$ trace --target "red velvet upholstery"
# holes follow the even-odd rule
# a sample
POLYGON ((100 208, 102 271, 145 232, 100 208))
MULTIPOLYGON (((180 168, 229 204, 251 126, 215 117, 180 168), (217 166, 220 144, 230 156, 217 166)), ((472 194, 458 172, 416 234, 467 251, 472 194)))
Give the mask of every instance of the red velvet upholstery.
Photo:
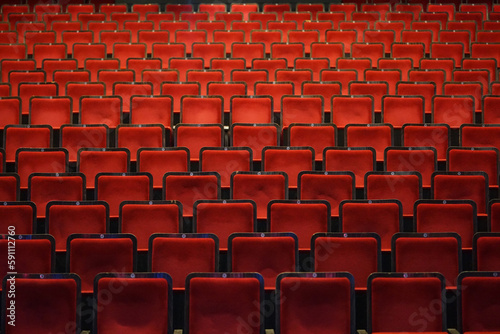
POLYGON ((231 181, 231 199, 250 199, 256 202, 257 208, 257 219, 263 219, 267 218, 267 206, 270 201, 276 199, 288 199, 288 179, 286 174, 281 172, 237 172, 232 174, 231 181))
POLYGON ((461 145, 464 147, 494 147, 500 150, 500 127, 496 125, 486 124, 469 124, 465 125, 465 124, 461 126, 461 145))
POLYGON ((278 277, 277 281, 279 313, 277 322, 280 334, 303 333, 315 333, 319 334, 328 333, 340 334, 350 333, 354 330, 353 325, 353 282, 354 278, 348 274, 338 274, 302 273, 300 274, 283 274, 278 277))
POLYGON ((398 199, 402 205, 404 215, 413 215, 413 204, 421 197, 422 189, 422 181, 420 173, 416 172, 368 172, 365 177, 365 193, 367 199, 398 199))
POLYGON ((464 333, 494 333, 500 331, 500 321, 498 317, 500 310, 497 297, 500 293, 500 279, 496 273, 470 273, 462 273, 459 278, 460 290, 459 312, 462 320, 459 324, 459 328, 464 333))
POLYGON ((288 133, 288 144, 291 146, 308 146, 313 148, 315 153, 315 160, 320 162, 323 158, 323 152, 325 148, 335 146, 336 144, 336 127, 332 124, 322 124, 318 125, 314 124, 296 124, 298 123, 290 125, 288 133))
POLYGON ((36 207, 34 203, 28 202, 3 202, 0 208, 0 216, 3 218, 0 222, 0 229, 3 231, 8 231, 8 226, 14 226, 17 234, 33 234, 34 230, 34 224, 36 220, 36 207))
POLYGON ((230 100, 231 112, 230 116, 231 118, 230 124, 237 123, 271 123, 274 121, 273 116, 273 100, 271 96, 232 96, 230 100))
POLYGON ((434 172, 432 179, 433 198, 445 200, 454 199, 467 199, 474 200, 477 206, 477 210, 478 214, 482 214, 486 213, 486 207, 488 200, 488 175, 483 172, 434 172))
POLYGON ((343 233, 318 233, 312 237, 312 242, 314 261, 314 271, 321 272, 329 272, 344 271, 349 272, 354 276, 356 289, 366 289, 368 276, 372 273, 382 270, 381 269, 380 238, 373 233, 343 233))
POLYGON ((500 232, 500 202, 495 200, 491 200, 489 204, 489 210, 488 214, 490 231, 493 232, 500 232))
POLYGON ((438 161, 444 161, 446 158, 446 154, 450 141, 449 133, 451 128, 445 124, 426 125, 414 124, 405 124, 402 129, 403 129, 402 141, 404 146, 409 147, 420 147, 418 146, 432 147, 436 148, 438 161))
POLYGON ((248 147, 252 149, 254 161, 261 161, 263 148, 267 146, 276 146, 280 144, 280 130, 277 124, 233 124, 231 127, 231 146, 236 147, 248 147))
MULTIPOLYGON (((17 275, 15 279, 15 298, 9 298, 5 293, 3 297, 7 306, 14 300, 16 309, 15 316, 15 327, 4 323, 4 333, 14 334, 15 333, 32 333, 36 332, 77 334, 80 320, 79 318, 80 280, 76 275, 44 274, 43 278, 38 275, 29 276, 17 275)), ((10 282, 6 280, 3 287, 8 290, 10 282)), ((4 318, 5 322, 10 321, 10 318, 4 318)))
POLYGON ((332 103, 332 120, 334 124, 340 128, 344 128, 347 124, 351 124, 355 123, 360 124, 369 124, 374 122, 374 100, 372 96, 366 95, 361 96, 349 95, 339 95, 333 97, 331 101, 332 103))
POLYGON ((130 160, 133 162, 137 161, 137 150, 144 147, 151 148, 159 148, 164 147, 166 142, 165 139, 166 135, 164 125, 154 125, 118 125, 117 128, 116 147, 127 148, 130 152, 130 160))
POLYGON ((114 128, 122 122, 122 106, 123 102, 120 96, 93 97, 88 96, 80 98, 80 124, 105 124, 111 128, 114 128))
POLYGON ((7 125, 4 130, 4 140, 5 158, 6 162, 15 162, 16 152, 18 148, 48 148, 52 146, 52 128, 49 126, 45 126, 7 125))
POLYGON ((484 171, 488 176, 489 186, 498 186, 499 164, 498 165, 499 154, 498 149, 476 148, 466 148, 468 147, 458 148, 454 147, 449 149, 448 154, 448 171, 484 171))
POLYGON ((297 188, 298 178, 299 174, 303 171, 314 170, 314 160, 315 156, 313 148, 308 147, 265 147, 262 155, 263 159, 262 170, 271 172, 276 171, 285 172, 288 176, 289 188, 297 188))
POLYGON ((408 148, 392 147, 385 150, 385 171, 400 171, 404 172, 411 171, 416 171, 420 173, 422 177, 422 183, 423 187, 430 187, 432 174, 437 168, 437 153, 436 149, 432 147, 423 148, 408 148))
POLYGON ((382 251, 389 251, 391 248, 391 239, 393 234, 399 232, 402 226, 402 206, 400 202, 396 200, 357 200, 355 201, 346 201, 341 204, 340 209, 340 213, 342 228, 342 232, 352 233, 373 232, 378 234, 381 239, 382 251))
POLYGON ((212 233, 218 236, 219 240, 219 247, 221 251, 227 251, 228 241, 230 234, 237 232, 254 232, 256 221, 256 204, 250 200, 200 200, 194 203, 193 224, 195 233, 212 233))
POLYGON ((325 200, 330 203, 332 216, 337 216, 339 205, 343 200, 349 200, 355 198, 354 177, 353 173, 348 172, 303 172, 299 174, 298 197, 302 200, 325 200))
POLYGON ((185 332, 191 334, 219 334, 226 331, 232 333, 244 332, 264 334, 264 329, 261 303, 263 296, 262 288, 263 284, 262 276, 255 274, 216 274, 194 274, 187 279, 187 308, 185 332))
POLYGON ((103 334, 119 332, 125 334, 144 332, 155 334, 172 334, 172 289, 170 277, 164 274, 138 274, 108 274, 100 275, 96 283, 97 289, 94 297, 97 317, 94 321, 94 327, 97 333, 103 334), (106 299, 110 293, 112 298, 106 299))
POLYGON ((76 162, 78 150, 81 148, 104 148, 108 146, 108 137, 107 133, 108 129, 105 125, 75 125, 68 124, 61 126, 60 137, 60 145, 68 151, 69 162, 76 162))
POLYGON ((200 170, 204 172, 218 172, 221 178, 221 186, 224 188, 230 188, 230 182, 231 174, 236 171, 250 171, 252 168, 252 152, 250 148, 226 148, 203 148, 200 152, 200 163, 201 167, 200 170))
POLYGON ((193 213, 193 206, 195 201, 202 199, 220 199, 220 177, 218 173, 210 172, 182 173, 184 172, 170 172, 165 174, 164 179, 164 185, 163 189, 164 195, 164 199, 169 200, 177 200, 183 205, 183 217, 191 217, 193 213))
POLYGON ((55 248, 57 252, 62 252, 66 251, 67 239, 72 233, 98 233, 100 234, 108 232, 109 216, 109 206, 104 202, 90 201, 88 202, 50 202, 47 206, 46 228, 48 233, 54 237, 55 241, 55 248))
POLYGON ((85 199, 85 184, 84 175, 80 173, 45 174, 41 173, 30 174, 28 185, 28 199, 36 204, 37 208, 37 217, 41 218, 45 217, 47 203, 51 201, 81 201, 85 199))
POLYGON ((441 201, 423 200, 416 204, 414 213, 416 226, 416 232, 422 233, 439 232, 455 232, 460 235, 463 249, 471 249, 472 245, 472 240, 476 227, 476 206, 470 201, 455 201, 451 200, 441 201))
POLYGON ((429 276, 414 274, 377 274, 370 277, 368 285, 368 299, 369 319, 368 326, 372 333, 381 332, 444 332, 443 314, 446 309, 442 301, 442 292, 443 288, 442 276, 439 275, 425 274, 429 276), (435 310, 432 317, 423 318, 423 316, 419 314, 419 310, 435 310))
POLYGON ((205 234, 201 235, 193 234, 156 234, 151 237, 150 251, 150 268, 152 272, 167 272, 172 278, 174 290, 184 290, 187 275, 193 272, 216 272, 218 268, 218 246, 216 237, 212 234, 205 234))
POLYGON ((120 204, 124 201, 144 201, 152 199, 152 176, 148 173, 125 173, 121 174, 117 173, 99 173, 96 177, 96 187, 95 191, 97 200, 103 200, 109 203, 110 211, 110 217, 118 217, 120 204))
POLYGON ((18 235, 12 239, 8 239, 7 235, 2 235, 0 242, 0 254, 5 257, 4 263, 0 264, 0 276, 3 278, 9 273, 15 272, 20 273, 49 273, 53 272, 55 266, 54 259, 54 239, 49 235, 37 235, 33 236, 27 235, 18 235), (13 254, 12 249, 15 249, 13 268, 9 266, 13 263, 9 260, 9 255, 13 254), (13 248, 13 243, 15 243, 15 247, 13 248))
POLYGON ((379 124, 357 125, 350 124, 345 128, 346 144, 347 147, 373 147, 376 152, 376 157, 377 161, 383 161, 383 153, 386 148, 392 146, 393 140, 393 127, 389 124, 379 124), (373 142, 373 138, 377 138, 377 142, 373 142))
POLYGON ((93 234, 88 235, 74 234, 68 238, 67 261, 67 271, 79 275, 82 281, 82 293, 93 293, 94 284, 94 279, 96 275, 102 272, 132 272, 135 270, 136 244, 135 237, 129 234, 103 234, 99 235, 93 234))
POLYGON ((223 128, 221 124, 206 124, 202 125, 194 124, 180 124, 175 127, 174 134, 175 146, 188 148, 190 152, 190 157, 192 161, 199 161, 199 152, 204 147, 220 147, 224 146, 223 128))
POLYGON ((328 147, 323 154, 323 163, 325 171, 349 171, 354 173, 356 187, 364 187, 364 177, 367 172, 374 171, 376 166, 375 155, 376 154, 374 149, 370 147, 341 148, 335 147, 328 147))
POLYGON ((129 171, 130 157, 130 151, 125 148, 112 149, 104 148, 83 148, 78 151, 77 160, 77 170, 86 176, 86 180, 87 188, 92 189, 96 187, 95 179, 98 174, 103 172, 114 173, 125 173, 129 171))
POLYGON ((166 172, 187 172, 189 169, 189 151, 187 148, 179 147, 177 148, 142 148, 138 150, 137 170, 140 172, 147 172, 151 174, 153 178, 153 188, 162 188, 163 184, 163 177, 166 172))
POLYGON ((292 232, 296 234, 298 239, 299 250, 310 250, 311 238, 314 233, 321 232, 328 232, 330 223, 330 204, 326 201, 306 201, 308 200, 298 201, 293 200, 285 201, 276 201, 271 201, 268 205, 269 232, 292 232))
POLYGON ((66 173, 68 166, 68 152, 64 149, 21 149, 16 152, 16 173, 19 174, 21 183, 20 187, 25 190, 28 186, 28 182, 29 176, 33 173, 66 173))
MULTIPOLYGON (((293 123, 312 123, 319 124, 324 122, 324 110, 323 106, 324 102, 321 96, 295 96, 283 96, 282 100, 281 123, 283 127, 287 127, 293 123)), ((300 91, 301 83, 294 83, 295 89, 300 91), (296 88, 298 84, 300 88, 296 88)), ((288 79, 278 79, 284 81, 288 79)), ((310 79, 303 81, 312 81, 310 79)))
POLYGON ((436 234, 399 233, 394 235, 392 252, 393 260, 393 270, 396 272, 438 272, 443 275, 447 286, 455 286, 457 277, 461 270, 461 248, 460 237, 456 233, 436 234))
POLYGON ((473 249, 475 257, 474 259, 475 263, 475 269, 479 271, 500 271, 500 234, 496 233, 488 233, 485 232, 481 233, 477 233, 474 237, 473 245, 473 249))
POLYGON ((18 201, 20 194, 20 180, 19 176, 15 173, 0 173, 0 201, 8 202, 12 201, 18 201))
POLYGON ((122 202, 120 206, 120 232, 133 234, 137 239, 137 243, 138 251, 147 251, 150 236, 155 233, 179 233, 181 228, 182 209, 179 202, 161 201, 150 201, 142 202, 122 202))
POLYGON ((391 124, 396 128, 401 128, 404 124, 411 123, 415 123, 420 124, 424 123, 425 118, 425 99, 421 96, 384 96, 382 99, 382 122, 391 124))
POLYGON ((195 96, 183 96, 181 99, 181 123, 192 124, 223 124, 223 99, 218 96, 205 96, 201 97, 195 96))

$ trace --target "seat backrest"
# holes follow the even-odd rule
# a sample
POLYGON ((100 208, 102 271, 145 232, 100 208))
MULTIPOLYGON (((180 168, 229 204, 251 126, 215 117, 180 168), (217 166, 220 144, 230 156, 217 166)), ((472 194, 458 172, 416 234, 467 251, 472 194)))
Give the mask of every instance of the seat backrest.
POLYGON ((109 206, 106 202, 100 201, 53 201, 48 203, 46 209, 45 232, 53 236, 55 240, 55 248, 56 252, 62 252, 66 251, 67 239, 72 233, 106 233, 110 231, 109 212, 109 206))
POLYGON ((185 301, 186 309, 184 331, 188 334, 216 334, 224 331, 235 332, 242 329, 241 318, 245 323, 245 328, 253 333, 264 334, 264 318, 263 314, 264 288, 264 279, 259 273, 195 273, 188 276, 186 282, 186 297, 185 301), (252 323, 247 323, 245 319, 252 319, 252 323), (219 305, 215 310, 214 305, 219 305), (209 318, 205 316, 211 314, 209 318))
POLYGON ((415 203, 414 216, 414 231, 421 233, 444 232, 455 232, 460 235, 463 249, 471 249, 473 236, 477 228, 477 223, 476 204, 471 200, 456 200, 448 199, 446 200, 421 200, 415 203))
POLYGON ((277 333, 284 334, 290 334, 299 331, 306 331, 311 330, 316 334, 333 333, 354 333, 355 329, 354 282, 354 277, 348 273, 285 273, 278 276, 276 284, 277 298, 276 329, 277 333))
POLYGON ((172 285, 174 290, 183 291, 185 287, 186 278, 190 273, 197 272, 218 272, 219 256, 218 238, 213 234, 192 234, 188 233, 178 234, 153 234, 150 238, 149 261, 149 269, 153 272, 167 272, 172 278, 172 285))
POLYGON ((125 201, 120 204, 119 225, 119 229, 120 233, 129 233, 135 235, 137 239, 137 243, 138 251, 147 251, 149 246, 149 240, 152 234, 157 233, 178 233, 183 232, 182 217, 182 205, 176 201, 125 201))
POLYGON ((498 271, 500 268, 500 258, 499 254, 500 246, 500 233, 496 232, 479 232, 474 235, 473 242, 473 258, 474 270, 481 271, 498 271))
POLYGON ((274 290, 277 276, 283 272, 293 272, 298 271, 298 243, 297 236, 292 233, 234 233, 229 237, 228 254, 228 265, 229 271, 236 272, 259 272, 264 278, 264 285, 267 290, 274 290))
POLYGON ((441 274, 423 273, 375 273, 370 276, 368 280, 368 333, 389 331, 390 332, 406 331, 410 332, 421 331, 425 330, 430 331, 440 332, 444 331, 446 320, 445 304, 442 300, 442 296, 444 288, 444 279, 441 274), (420 321, 409 321, 409 319, 415 319, 417 315, 416 310, 430 307, 431 304, 436 311, 435 317, 431 320, 425 322, 425 329, 420 321))
POLYGON ((172 306, 173 302, 172 279, 167 273, 102 273, 97 275, 95 282, 94 297, 94 332, 100 333, 110 330, 118 330, 124 333, 133 333, 138 330, 161 334, 173 334, 173 317, 172 306), (120 325, 124 322, 129 322, 132 314, 136 315, 135 321, 124 327, 120 325), (107 294, 112 294, 111 301, 106 299, 107 294), (116 286, 118 290, 112 290, 116 286))
POLYGON ((462 332, 485 331, 494 331, 500 328, 499 318, 495 316, 499 313, 498 305, 495 301, 495 297, 500 291, 500 277, 498 277, 498 272, 463 272, 458 278, 458 291, 459 295, 458 306, 458 320, 459 319, 458 327, 462 332))
POLYGON ((94 290, 94 280, 96 275, 103 272, 134 272, 136 269, 137 245, 135 236, 128 234, 73 234, 68 237, 67 243, 66 262, 67 272, 75 273, 79 275, 82 281, 82 293, 92 293, 94 290))
POLYGON ((396 233, 392 239, 392 270, 396 272, 439 272, 444 276, 446 285, 451 287, 456 285, 456 278, 461 271, 462 265, 461 238, 457 233, 396 233))
POLYGON ((29 274, 31 275, 18 274, 14 275, 14 280, 10 276, 6 276, 3 281, 3 287, 4 291, 8 291, 11 287, 15 287, 15 295, 4 293, 2 297, 4 308, 1 313, 6 317, 2 320, 2 332, 6 333, 10 332, 9 328, 15 328, 16 332, 32 332, 38 330, 45 332, 56 332, 60 331, 75 334, 80 333, 80 319, 81 307, 80 302, 81 298, 80 289, 80 278, 75 274, 54 274, 45 273, 41 274, 29 274), (14 321, 7 317, 8 308, 15 303, 16 309, 16 317, 14 321))

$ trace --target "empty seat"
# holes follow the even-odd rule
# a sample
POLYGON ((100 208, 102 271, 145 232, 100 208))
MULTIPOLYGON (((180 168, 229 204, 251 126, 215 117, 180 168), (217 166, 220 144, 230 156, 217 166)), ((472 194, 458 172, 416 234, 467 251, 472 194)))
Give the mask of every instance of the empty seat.
POLYGON ((312 254, 314 257, 314 268, 310 269, 319 272, 347 272, 351 273, 355 281, 355 288, 358 290, 365 290, 367 286, 367 280, 370 274, 381 270, 381 248, 380 237, 374 233, 316 233, 311 239, 312 254))
POLYGON ((323 160, 323 151, 328 147, 332 147, 336 145, 336 137, 337 129, 334 124, 312 124, 292 123, 288 130, 288 146, 309 146, 315 151, 315 161, 319 161, 323 160))
POLYGON ((500 248, 500 234, 493 232, 479 232, 474 235, 473 244, 473 256, 474 269, 478 271, 497 271, 500 267, 500 259, 498 251, 500 248))
POLYGON ((224 124, 223 109, 223 99, 219 96, 192 96, 186 95, 181 98, 181 102, 180 123, 187 124, 224 124))
POLYGON ((131 124, 137 125, 142 124, 142 125, 151 124, 161 124, 169 132, 173 126, 173 98, 168 95, 132 95, 130 99, 130 112, 129 119, 131 124))
POLYGON ((293 272, 298 271, 298 247, 297 236, 292 233, 234 233, 229 237, 228 256, 228 266, 230 271, 235 272, 259 272, 264 278, 264 286, 266 290, 274 290, 277 276, 283 272, 293 272))
POLYGON ((71 124, 72 122, 73 101, 70 97, 62 96, 52 96, 48 97, 44 96, 32 96, 29 100, 29 124, 36 125, 41 125, 48 124, 54 129, 58 130, 63 124, 71 124))
POLYGON ((374 107, 374 100, 373 96, 367 95, 336 95, 331 98, 332 110, 332 122, 338 127, 342 129, 349 124, 367 124, 374 123, 375 118, 374 107))
MULTIPOLYGON (((31 332, 35 330, 41 330, 45 332, 51 332, 66 331, 70 333, 77 333, 80 328, 80 313, 79 309, 80 295, 80 278, 74 274, 53 274, 47 273, 42 275, 38 274, 27 275, 19 274, 15 275, 13 280, 8 277, 3 280, 3 288, 6 292, 13 286, 16 291, 15 295, 3 294, 4 315, 8 312, 7 305, 11 305, 15 302, 16 312, 15 332, 31 332), (68 324, 72 325, 73 330, 68 330, 68 324)), ((2 325, 2 332, 9 332, 15 327, 8 324, 8 318, 5 318, 2 325)))
POLYGON ((431 147, 391 147, 386 149, 384 153, 385 157, 384 159, 385 163, 384 168, 385 171, 418 171, 422 177, 422 186, 428 188, 431 186, 431 177, 433 172, 437 170, 437 153, 435 148, 431 147))
POLYGON ((298 239, 298 244, 299 250, 305 251, 309 251, 311 246, 311 238, 314 233, 331 231, 330 224, 331 215, 330 212, 330 205, 328 201, 324 200, 274 200, 268 203, 268 228, 271 233, 278 232, 292 232, 296 234, 298 239), (303 223, 307 220, 307 224, 303 223))
POLYGON ((499 172, 498 159, 498 149, 491 148, 452 147, 448 149, 448 156, 447 160, 448 164, 447 169, 452 172, 469 171, 483 171, 488 175, 489 185, 494 186, 498 185, 498 176, 499 172))
MULTIPOLYGON (((18 125, 22 122, 21 105, 21 99, 18 97, 12 97, 9 96, 5 97, 0 97, 0 107, 2 110, 2 118, 0 121, 0 129, 4 129, 5 126, 10 125, 18 125)), ((5 153, 3 159, 5 162, 5 153)))
POLYGON ((161 95, 170 95, 173 100, 173 113, 179 113, 181 109, 181 100, 183 96, 188 95, 200 95, 201 90, 200 83, 196 82, 162 82, 160 86, 161 88, 161 95))
MULTIPOLYGON (((116 147, 123 148, 127 148, 130 152, 130 161, 134 162, 137 161, 137 151, 141 148, 145 147, 150 148, 160 148, 165 146, 165 128, 159 124, 135 125, 124 125, 122 124, 117 126, 116 131, 116 147)), ((169 139, 170 134, 168 136, 169 139)))
POLYGON ((20 185, 21 189, 26 189, 28 186, 28 178, 33 173, 64 173, 68 171, 68 153, 65 149, 59 148, 29 149, 21 148, 16 151, 16 172, 20 177, 20 185))
POLYGON ((432 191, 434 199, 446 200, 453 199, 472 200, 476 202, 478 214, 485 214, 489 196, 488 191, 489 179, 487 174, 484 172, 469 172, 435 172, 432 177, 432 191))
POLYGON ((324 172, 304 171, 299 173, 298 182, 298 192, 297 197, 301 200, 325 200, 329 202, 332 216, 338 216, 339 212, 339 204, 344 200, 349 200, 355 198, 355 185, 354 174, 351 172, 336 172, 328 171, 324 172))
POLYGON ((256 204, 251 200, 199 200, 194 203, 193 212, 193 230, 197 233, 212 233, 218 236, 219 242, 219 249, 225 253, 228 249, 228 238, 232 233, 241 232, 252 232, 256 231, 257 224, 256 213, 256 204))
POLYGON ((448 124, 405 124, 402 128, 403 133, 402 136, 402 144, 406 147, 432 147, 436 149, 438 161, 446 161, 446 152, 451 143, 450 128, 448 124))
POLYGON ((264 333, 264 318, 261 305, 264 299, 264 278, 258 273, 193 273, 186 278, 186 326, 191 334, 214 334, 223 331, 239 331, 242 325, 237 319, 253 319, 251 324, 245 323, 251 332, 264 333), (219 305, 215 310, 214 305, 219 305), (205 316, 211 314, 209 318, 205 316))
POLYGON ((327 147, 323 152, 323 167, 325 171, 348 171, 352 172, 355 178, 355 186, 361 189, 364 185, 364 176, 366 172, 375 170, 376 163, 375 150, 370 147, 354 147, 350 148, 332 147, 327 147))
POLYGON ((167 273, 100 273, 95 280, 95 287, 94 322, 94 332, 104 333, 109 330, 113 331, 118 330, 125 332, 139 330, 146 330, 151 333, 168 333, 173 331, 173 324, 172 305, 173 301, 172 292, 172 279, 167 273), (119 293, 114 293, 112 299, 108 300, 107 294, 112 286, 120 287, 119 293), (129 323, 131 314, 137 315, 133 323, 129 323), (122 327, 123 321, 128 323, 126 327, 122 327))
POLYGON ((79 148, 77 156, 77 170, 86 176, 86 180, 87 188, 94 189, 95 185, 95 178, 97 174, 102 172, 117 173, 125 173, 129 171, 130 167, 130 153, 128 149, 124 148, 79 148))
POLYGON ((455 232, 460 235, 462 243, 462 248, 470 250, 472 247, 472 239, 477 227, 476 204, 470 200, 455 200, 449 199, 447 200, 420 200, 415 204, 414 215, 414 221, 415 223, 414 230, 419 233, 430 233, 455 232))
MULTIPOLYGON (((0 213, 4 218, 0 225, 5 231, 8 231, 9 226, 15 228, 15 233, 21 235, 26 234, 33 234, 36 230, 36 208, 35 204, 31 202, 27 202, 13 201, 12 202, 4 201, 0 207, 0 213)), ((0 178, 6 174, 0 174, 0 178)), ((4 186, 2 183, 2 187, 4 186)))
POLYGON ((109 232, 109 207, 107 203, 102 201, 52 201, 47 204, 45 226, 45 231, 54 237, 55 241, 55 252, 66 252, 67 238, 74 233, 96 233, 100 234, 109 232))
POLYGON ((283 334, 293 333, 297 330, 304 332, 311 330, 315 333, 326 333, 335 329, 344 331, 349 334, 353 329, 353 322, 355 314, 355 305, 351 301, 354 294, 354 277, 347 273, 287 273, 278 275, 276 284, 277 296, 277 330, 283 334))
POLYGON ((462 268, 461 245, 461 240, 459 235, 455 233, 398 233, 393 236, 392 243, 392 268, 394 272, 439 272, 444 276, 446 285, 448 287, 456 286, 456 279, 462 268))
POLYGON ((250 199, 256 202, 257 208, 257 219, 263 219, 267 218, 267 208, 269 201, 277 199, 288 199, 288 176, 283 172, 234 172, 231 177, 231 199, 250 199))
POLYGON ((362 233, 367 232, 376 233, 380 238, 381 251, 388 252, 391 248, 391 239, 394 234, 403 230, 403 209, 400 200, 390 199, 388 200, 347 200, 342 202, 339 208, 340 222, 343 233, 362 233))
POLYGON ((415 202, 422 197, 422 178, 420 173, 416 171, 410 172, 368 172, 365 176, 365 197, 368 199, 398 199, 402 204, 403 210, 403 214, 409 216, 413 215, 413 207, 415 202))
POLYGON ((230 182, 231 174, 236 171, 252 171, 252 152, 250 148, 246 147, 233 147, 215 148, 205 147, 200 150, 200 170, 204 172, 215 172, 219 173, 221 180, 221 188, 230 188, 230 182))
POLYGON ((400 331, 409 332, 419 332, 422 328, 420 322, 408 321, 408 319, 414 319, 416 316, 415 310, 429 308, 431 304, 436 311, 431 320, 426 321, 426 330, 443 333, 446 327, 445 304, 442 300, 442 295, 444 292, 444 279, 442 275, 434 273, 377 273, 371 275, 368 280, 368 328, 372 333, 383 332, 396 332, 400 331))
POLYGON ((174 290, 184 290, 185 286, 186 278, 190 273, 197 272, 217 272, 218 268, 218 238, 213 234, 153 234, 150 239, 150 248, 149 253, 150 265, 149 269, 153 272, 167 272, 172 278, 172 285, 174 290))
POLYGON ((112 95, 119 96, 122 98, 123 105, 122 106, 122 113, 129 114, 131 107, 131 97, 135 95, 153 95, 153 87, 152 83, 148 82, 114 82, 112 85, 112 95))
POLYGON ((28 183, 28 200, 34 202, 37 207, 37 218, 44 218, 46 214, 46 205, 52 201, 80 201, 85 200, 85 176, 80 173, 34 173, 29 176, 28 183))
POLYGON ((111 128, 116 128, 122 121, 122 108, 123 102, 121 96, 82 96, 80 99, 80 108, 79 119, 81 124, 104 124, 111 128))
POLYGON ((136 240, 134 236, 130 234, 73 234, 68 237, 66 260, 67 260, 67 271, 79 275, 82 281, 81 290, 83 294, 88 294, 94 292, 94 280, 97 274, 104 272, 134 272, 136 268, 136 257, 137 249, 136 240))
POLYGON ((348 124, 345 128, 345 145, 348 147, 372 147, 375 149, 377 161, 383 161, 383 153, 386 148, 392 146, 393 140, 393 127, 389 124, 348 124), (375 143, 372 139, 375 137, 379 139, 375 143))
POLYGON ((3 134, 4 138, 3 143, 5 151, 5 160, 7 163, 11 162, 15 162, 16 152, 18 148, 48 148, 52 147, 52 128, 47 125, 30 126, 26 125, 5 125, 3 134))
POLYGON ((324 123, 324 107, 323 109, 324 102, 322 96, 302 96, 298 95, 288 96, 284 95, 282 98, 281 122, 283 127, 287 127, 293 123, 324 123))
POLYGON ((193 213, 193 205, 198 200, 206 199, 215 200, 220 198, 221 186, 221 182, 220 175, 215 172, 167 172, 163 178, 163 198, 166 200, 177 200, 182 204, 184 217, 192 217, 193 213))
POLYGON ((265 146, 280 146, 280 129, 278 125, 273 123, 265 124, 232 124, 230 134, 230 144, 234 147, 249 147, 252 151, 254 161, 261 161, 262 153, 265 146))
POLYGON ((95 178, 95 198, 98 200, 102 200, 108 202, 110 209, 110 217, 115 218, 119 216, 119 207, 123 201, 130 201, 134 200, 139 201, 143 201, 152 199, 152 176, 148 173, 144 172, 130 173, 121 173, 99 172, 95 178))
POLYGON ((223 128, 222 124, 178 124, 174 129, 174 146, 179 147, 185 147, 189 149, 190 153, 190 159, 193 161, 198 161, 200 150, 204 147, 220 147, 224 146, 223 128))
POLYGON ((142 172, 147 172, 151 174, 153 178, 153 189, 163 188, 163 177, 166 172, 185 172, 189 171, 189 160, 190 153, 187 148, 181 147, 166 148, 162 147, 163 148, 142 148, 138 150, 137 165, 137 171, 142 172))
POLYGON ((280 171, 285 172, 288 176, 289 187, 293 188, 297 187, 297 178, 301 171, 314 170, 314 160, 315 156, 313 148, 307 147, 264 147, 262 154, 262 170, 271 172, 274 171, 280 171))
MULTIPOLYGON (((49 273, 54 272, 55 265, 54 244, 54 238, 49 235, 27 235, 17 234, 15 227, 11 226, 5 229, 5 234, 0 237, 0 253, 8 259, 5 263, 0 266, 0 275, 3 277, 8 277, 17 273, 27 274, 34 273, 49 273)), ((3 294, 13 291, 11 289, 6 289, 3 294)))
POLYGON ((497 331, 500 327, 500 325, 496 316, 498 309, 498 305, 495 301, 500 291, 500 279, 497 272, 475 273, 477 272, 463 272, 458 278, 458 291, 459 295, 458 306, 458 312, 459 316, 458 327, 462 332, 472 332, 476 331, 489 332, 497 331))

